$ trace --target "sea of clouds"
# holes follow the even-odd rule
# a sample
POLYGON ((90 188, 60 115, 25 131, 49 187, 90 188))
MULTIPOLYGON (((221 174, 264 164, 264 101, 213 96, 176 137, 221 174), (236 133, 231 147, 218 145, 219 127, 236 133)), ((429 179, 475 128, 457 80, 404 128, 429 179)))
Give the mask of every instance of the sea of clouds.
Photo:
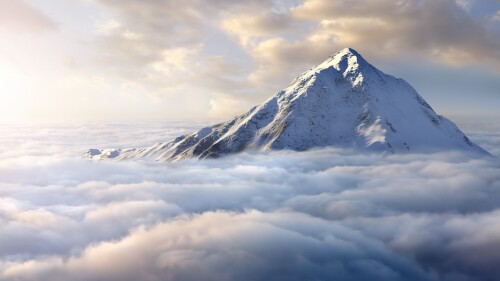
MULTIPOLYGON (((284 151, 260 154, 245 153, 217 160, 192 160, 169 164, 140 161, 90 161, 79 157, 89 147, 140 147, 167 140, 200 127, 203 124, 119 123, 103 124, 90 123, 58 125, 0 125, 0 281, 27 280, 75 281, 246 280, 395 280, 492 281, 500 279, 500 160, 475 158, 458 153, 390 155, 356 154, 329 148, 297 153, 284 151)), ((469 135, 473 140, 496 155, 500 155, 500 133, 483 131, 469 135)))

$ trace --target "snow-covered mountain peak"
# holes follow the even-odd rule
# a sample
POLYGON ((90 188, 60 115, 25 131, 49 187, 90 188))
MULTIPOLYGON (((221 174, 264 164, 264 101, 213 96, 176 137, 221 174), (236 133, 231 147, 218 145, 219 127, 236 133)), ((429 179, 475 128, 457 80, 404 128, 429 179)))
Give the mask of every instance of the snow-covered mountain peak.
POLYGON ((356 70, 362 66, 369 64, 358 52, 351 48, 346 48, 329 57, 326 61, 328 63, 335 67, 339 71, 343 73, 347 70, 351 69, 356 70))
POLYGON ((437 114, 421 96, 405 81, 386 74, 371 65, 354 49, 346 48, 328 58, 323 62, 298 76, 290 85, 273 96, 262 104, 226 122, 185 135, 166 143, 160 143, 144 149, 119 149, 105 150, 91 149, 83 156, 96 159, 109 158, 121 159, 150 157, 163 161, 174 161, 187 158, 213 158, 246 150, 258 150, 287 149, 299 151, 317 147, 331 146, 366 151, 376 151, 393 153, 453 150, 467 151, 482 154, 489 154, 470 141, 451 121, 437 114))
POLYGON ((336 79, 337 81, 342 80, 349 82, 350 86, 358 89, 370 87, 370 84, 376 84, 385 83, 385 74, 373 66, 368 62, 355 50, 351 48, 346 48, 329 57, 323 62, 298 76, 291 84, 293 86, 297 81, 306 80, 315 80, 322 79, 320 80, 336 79))
POLYGON ((368 68, 370 65, 358 52, 350 48, 346 48, 329 57, 322 63, 317 66, 315 70, 320 70, 332 67, 341 73, 347 75, 348 73, 359 72, 368 68))

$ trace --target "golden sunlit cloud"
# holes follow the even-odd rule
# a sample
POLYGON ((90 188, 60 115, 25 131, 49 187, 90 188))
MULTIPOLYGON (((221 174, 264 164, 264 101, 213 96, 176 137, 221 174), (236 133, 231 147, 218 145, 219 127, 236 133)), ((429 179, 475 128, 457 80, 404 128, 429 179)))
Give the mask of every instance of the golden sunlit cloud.
MULTIPOLYGON (((184 1, 73 1, 62 4, 55 0, 45 2, 1 0, 3 8, 0 12, 0 38, 9 45, 0 45, 0 57, 2 65, 2 111, 0 121, 15 120, 34 121, 135 119, 139 120, 227 118, 240 110, 259 103, 294 79, 300 72, 322 61, 334 52, 345 47, 354 47, 379 65, 387 65, 395 69, 406 70, 408 63, 423 65, 426 73, 440 67, 464 70, 456 72, 456 81, 463 81, 463 76, 471 77, 467 72, 489 71, 489 83, 477 80, 477 84, 485 84, 483 99, 495 92, 500 68, 500 27, 495 22, 499 12, 480 1, 429 0, 377 1, 362 0, 356 2, 340 0, 267 1, 263 0, 239 1, 215 0, 208 5, 203 1, 194 0, 184 1), (149 105, 150 109, 137 107, 138 100, 141 106, 149 105), (197 101, 189 105, 188 99, 197 101)), ((473 99, 461 86, 449 85, 449 92, 435 91, 428 95, 460 93, 465 99, 473 99)), ((428 87, 417 81, 415 87, 428 87)))

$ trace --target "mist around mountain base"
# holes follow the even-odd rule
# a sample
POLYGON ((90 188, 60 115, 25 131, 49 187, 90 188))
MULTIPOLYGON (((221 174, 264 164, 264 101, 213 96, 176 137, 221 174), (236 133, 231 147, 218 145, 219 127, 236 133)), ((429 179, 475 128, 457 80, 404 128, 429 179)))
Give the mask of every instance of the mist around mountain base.
MULTIPOLYGON (((0 279, 5 281, 22 280, 121 280, 448 280, 499 280, 500 246, 500 165, 496 160, 474 157, 454 151, 430 154, 397 154, 361 153, 331 148, 312 149, 304 152, 274 151, 257 154, 244 152, 220 159, 199 161, 194 159, 167 164, 150 161, 91 161, 78 157, 80 152, 91 146, 106 147, 113 144, 122 147, 139 147, 201 128, 203 124, 119 124, 99 124, 95 123, 42 126, 0 126, 0 180, 0 279)), ((475 143, 494 153, 500 135, 493 130, 468 134, 475 143)))

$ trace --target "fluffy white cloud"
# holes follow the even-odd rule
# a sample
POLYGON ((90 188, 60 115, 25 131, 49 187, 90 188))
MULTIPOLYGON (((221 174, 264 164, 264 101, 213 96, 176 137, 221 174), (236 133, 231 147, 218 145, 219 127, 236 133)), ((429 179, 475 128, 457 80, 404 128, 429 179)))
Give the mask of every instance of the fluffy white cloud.
MULTIPOLYGON (((56 126, 1 126, 0 143, 2 147, 0 169, 0 280, 326 280, 334 277, 346 280, 495 280, 500 277, 498 248, 500 244, 498 219, 500 215, 500 164, 494 159, 472 159, 458 153, 422 155, 361 155, 333 149, 324 149, 298 153, 284 151, 258 155, 245 153, 217 160, 193 161, 165 164, 138 161, 122 162, 96 162, 79 159, 77 155, 90 146, 107 146, 118 143, 124 146, 139 146, 165 140, 202 125, 190 124, 88 124, 56 126)), ((473 138, 481 144, 499 138, 494 134, 474 134, 473 138)))

